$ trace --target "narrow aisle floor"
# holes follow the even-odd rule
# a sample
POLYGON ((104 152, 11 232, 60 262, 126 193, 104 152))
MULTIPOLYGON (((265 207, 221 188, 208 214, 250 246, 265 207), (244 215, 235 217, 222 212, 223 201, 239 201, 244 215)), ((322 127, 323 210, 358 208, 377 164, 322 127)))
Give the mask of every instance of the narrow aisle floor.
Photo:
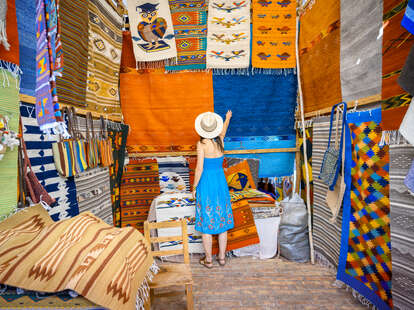
MULTIPOLYGON (((331 286, 335 279, 335 273, 324 267, 317 265, 292 263, 281 259, 261 260, 248 257, 242 258, 232 258, 225 267, 220 267, 216 261, 213 269, 208 269, 198 264, 198 259, 193 258, 191 264, 194 282, 194 295, 195 309, 200 310, 255 309, 281 309, 285 310, 300 309, 318 310, 323 309, 332 310, 341 309, 357 310, 366 308, 353 298, 350 292, 331 286)), ((184 290, 178 287, 173 291, 169 289, 168 293, 162 290, 155 291, 155 298, 152 309, 163 310, 171 310, 186 309, 184 290)))

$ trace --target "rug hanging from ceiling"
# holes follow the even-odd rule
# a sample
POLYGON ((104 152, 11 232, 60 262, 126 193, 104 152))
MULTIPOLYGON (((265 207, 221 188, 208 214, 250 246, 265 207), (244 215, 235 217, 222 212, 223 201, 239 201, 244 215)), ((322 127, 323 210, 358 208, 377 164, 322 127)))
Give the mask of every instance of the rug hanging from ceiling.
POLYGON ((57 203, 49 210, 49 214, 54 221, 61 220, 75 216, 79 214, 79 210, 76 195, 76 186, 73 177, 65 178, 60 176, 56 169, 54 162, 52 148, 52 144, 58 140, 58 136, 54 135, 48 140, 45 134, 40 130, 35 117, 35 108, 33 104, 25 103, 20 103, 20 111, 22 119, 23 136, 25 141, 30 162, 35 173, 41 184, 52 198, 56 199, 57 203))
MULTIPOLYGON (((326 198, 328 187, 319 178, 323 157, 328 145, 329 137, 330 120, 329 117, 313 118, 313 125, 312 152, 312 165, 313 187, 314 191, 313 196, 313 236, 316 260, 323 264, 326 264, 337 269, 340 249, 342 215, 341 211, 333 223, 329 220, 332 218, 332 212, 326 202, 326 198)), ((334 143, 333 137, 330 143, 334 143)))
MULTIPOLYGON (((252 56, 252 64, 253 68, 268 69, 296 68, 296 1, 287 0, 281 1, 274 1, 252 0, 253 15, 252 22, 253 22, 252 56)), ((272 73, 272 70, 259 70, 262 72, 272 73)))
MULTIPOLYGON (((260 243, 252 212, 248 203, 247 200, 241 200, 236 202, 232 203, 233 216, 234 220, 234 228, 227 231, 227 251, 229 251, 251 245, 260 243)), ((213 238, 212 249, 212 255, 218 254, 219 249, 218 244, 217 238, 213 238)))
POLYGON ((177 55, 176 43, 172 21, 170 7, 168 1, 152 0, 127 0, 128 14, 133 48, 135 57, 137 64, 137 68, 159 68, 165 65, 171 65, 176 63, 177 55))
POLYGON ((0 6, 0 50, 1 60, 10 63, 12 67, 9 71, 17 73, 19 64, 19 42, 17 21, 15 0, 2 0, 2 4, 0 6))
MULTIPOLYGON (((306 138, 307 155, 309 179, 310 195, 310 204, 313 208, 314 185, 312 171, 312 162, 313 132, 313 128, 305 128, 306 138)), ((303 135, 299 132, 299 139, 298 143, 300 150, 300 166, 301 172, 300 183, 301 197, 306 204, 307 199, 306 186, 307 182, 306 181, 306 172, 304 156, 303 149, 303 135)))
POLYGON ((412 97, 400 87, 397 81, 410 50, 414 43, 414 36, 401 26, 401 24, 407 4, 408 0, 383 0, 383 20, 386 26, 384 29, 382 52, 382 104, 383 112, 382 114, 383 130, 394 130, 398 129, 407 109, 412 97))
MULTIPOLYGON (((16 145, 13 150, 7 148, 6 152, 0 162, 0 186, 2 194, 0 196, 0 218, 6 217, 17 208, 17 200, 18 194, 17 190, 18 178, 18 149, 16 145)), ((9 119, 8 123, 10 130, 19 133, 19 90, 18 85, 19 81, 8 71, 0 68, 0 72, 4 80, 4 84, 0 89, 0 114, 4 117, 8 117, 9 119)))
POLYGON ((115 309, 136 309, 136 305, 141 306, 150 293, 146 284, 155 267, 149 246, 142 235, 132 228, 121 229, 112 227, 106 224, 89 212, 83 213, 73 218, 54 223, 40 204, 19 212, 0 224, 0 229, 3 235, 8 237, 2 239, 0 246, 1 257, 0 264, 3 268, 0 273, 0 283, 30 290, 37 290, 45 292, 56 292, 68 289, 75 291, 89 300, 106 308, 115 309))
POLYGON ((112 148, 114 163, 109 167, 110 173, 110 177, 111 195, 114 225, 116 227, 120 227, 121 223, 120 198, 120 190, 126 152, 126 144, 129 128, 127 125, 110 122, 108 124, 108 135, 111 140, 112 144, 112 148))
POLYGON ((89 23, 88 10, 88 2, 80 0, 59 0, 61 24, 61 33, 62 49, 65 56, 64 65, 64 69, 61 77, 57 77, 56 82, 60 103, 67 105, 75 106, 85 108, 86 94, 86 86, 88 62, 89 23))
POLYGON ((248 73, 250 58, 250 1, 241 1, 223 0, 221 1, 210 1, 208 9, 207 46, 207 68, 216 69, 233 69, 229 72, 236 73, 248 73), (235 69, 243 69, 241 71, 235 69))
POLYGON ((158 165, 156 159, 131 159, 128 165, 126 165, 122 177, 120 194, 121 198, 120 208, 121 210, 121 227, 131 226, 134 227, 143 232, 143 224, 147 219, 152 200, 160 194, 159 176, 158 165))
POLYGON ((379 30, 382 26, 382 0, 370 0, 361 2, 357 0, 342 0, 340 5, 341 15, 341 21, 340 72, 343 100, 346 102, 371 96, 381 94, 382 45, 381 40, 377 39, 379 30))
POLYGON ((16 10, 19 39, 19 48, 20 68, 22 71, 20 87, 20 93, 26 95, 35 96, 36 66, 36 35, 34 26, 36 18, 36 12, 35 1, 29 0, 20 0, 16 2, 16 10))
POLYGON ((290 73, 280 75, 268 75, 264 74, 244 75, 213 75, 214 99, 214 111, 219 114, 224 118, 227 110, 232 110, 233 116, 226 135, 231 137, 236 136, 266 136, 294 134, 294 114, 296 105, 297 85, 297 79, 296 74, 290 73))
POLYGON ((189 169, 187 160, 183 157, 161 157, 157 159, 159 173, 160 189, 161 193, 174 192, 179 192, 190 191, 190 184, 189 169))
POLYGON ((414 271, 412 267, 412 263, 414 259, 414 228, 414 198, 408 189, 404 184, 404 179, 410 169, 411 163, 414 157, 414 147, 406 143, 402 144, 390 144, 390 205, 392 256, 392 293, 394 308, 399 309, 410 309, 414 308, 414 297, 411 293, 413 288, 414 278, 414 271))
POLYGON ((202 70, 206 69, 207 24, 207 5, 205 0, 169 0, 176 44, 177 52, 177 64, 173 66, 166 66, 166 71, 191 70, 202 70))
POLYGON ((106 0, 92 0, 88 2, 89 22, 89 33, 88 54, 87 77, 86 102, 85 107, 87 110, 97 112, 104 115, 121 119, 121 113, 118 84, 119 78, 122 43, 122 32, 123 20, 106 0))
POLYGON ((340 38, 341 34, 340 25, 340 1, 318 0, 313 5, 308 7, 300 18, 299 52, 302 87, 305 113, 314 111, 332 106, 342 101, 340 73, 340 38))
POLYGON ((129 73, 121 73, 121 97, 122 107, 125 123, 130 125, 131 133, 127 140, 128 152, 141 152, 191 151, 195 149, 195 145, 199 138, 194 129, 194 121, 197 115, 206 111, 213 111, 214 107, 213 100, 213 91, 212 74, 203 72, 188 72, 177 74, 164 74, 164 70, 142 73, 132 69, 129 73))
MULTIPOLYGON (((347 186, 344 196, 341 247, 338 268, 337 279, 341 281, 364 297, 371 303, 380 309, 393 309, 391 290, 391 259, 389 182, 389 145, 379 145, 382 136, 381 119, 381 108, 369 111, 352 113, 347 115, 347 126, 350 130, 350 139, 346 140, 345 179, 347 186)), ((315 222, 314 227, 318 226, 315 222)))

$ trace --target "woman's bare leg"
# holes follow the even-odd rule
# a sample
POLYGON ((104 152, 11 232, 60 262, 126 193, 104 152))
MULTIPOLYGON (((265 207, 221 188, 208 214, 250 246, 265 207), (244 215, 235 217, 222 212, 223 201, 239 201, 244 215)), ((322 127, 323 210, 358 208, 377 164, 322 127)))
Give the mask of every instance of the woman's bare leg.
POLYGON ((224 232, 218 235, 219 249, 219 254, 218 258, 222 260, 223 258, 224 260, 225 256, 227 245, 227 231, 224 232))
POLYGON ((205 252, 206 260, 208 262, 212 262, 212 235, 208 234, 202 234, 202 239, 205 252))

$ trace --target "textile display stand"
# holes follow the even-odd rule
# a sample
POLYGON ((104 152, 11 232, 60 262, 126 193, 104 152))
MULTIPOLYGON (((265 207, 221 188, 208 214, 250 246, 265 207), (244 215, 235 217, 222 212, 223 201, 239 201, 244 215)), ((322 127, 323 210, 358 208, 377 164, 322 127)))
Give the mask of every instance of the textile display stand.
POLYGON ((315 265, 314 248, 313 244, 312 227, 311 211, 310 200, 310 193, 309 174, 307 153, 307 149, 305 127, 304 113, 303 100, 303 96, 300 78, 300 68, 298 47, 299 43, 299 18, 297 15, 296 20, 296 62, 297 70, 298 88, 300 109, 301 123, 303 135, 303 151, 305 166, 306 188, 306 203, 308 215, 308 235, 309 239, 310 251, 311 263, 315 265))

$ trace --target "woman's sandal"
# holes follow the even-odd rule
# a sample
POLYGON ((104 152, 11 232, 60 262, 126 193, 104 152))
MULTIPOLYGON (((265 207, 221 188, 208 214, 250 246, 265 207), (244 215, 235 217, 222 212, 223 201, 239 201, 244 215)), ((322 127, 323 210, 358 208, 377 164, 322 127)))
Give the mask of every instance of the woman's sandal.
POLYGON ((211 260, 209 263, 206 259, 206 257, 204 257, 200 259, 199 262, 200 264, 209 269, 213 268, 213 264, 211 260))
POLYGON ((220 266, 225 266, 226 264, 226 260, 224 257, 223 259, 217 258, 217 260, 220 266))

